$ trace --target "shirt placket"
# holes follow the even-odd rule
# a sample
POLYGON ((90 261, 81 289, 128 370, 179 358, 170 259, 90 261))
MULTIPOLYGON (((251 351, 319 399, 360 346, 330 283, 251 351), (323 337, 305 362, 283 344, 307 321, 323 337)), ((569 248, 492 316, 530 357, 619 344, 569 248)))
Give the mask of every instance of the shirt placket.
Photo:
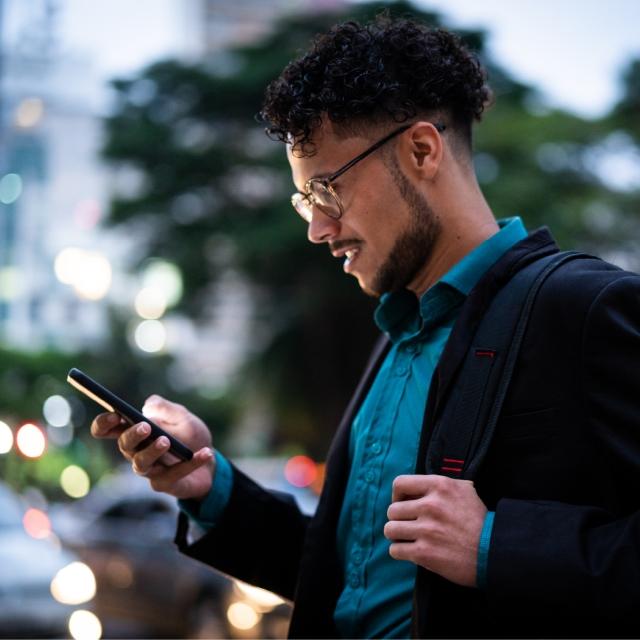
MULTIPOLYGON (((414 346, 402 347, 398 346, 394 349, 393 361, 389 369, 372 416, 366 428, 365 449, 362 458, 357 481, 353 521, 356 528, 356 534, 349 555, 347 575, 348 586, 354 591, 354 609, 359 611, 366 586, 366 562, 372 551, 375 540, 375 504, 381 490, 382 470, 392 435, 392 428, 396 421, 398 409, 411 368, 411 361, 418 349, 414 346)), ((391 498, 391 487, 386 487, 391 498)))

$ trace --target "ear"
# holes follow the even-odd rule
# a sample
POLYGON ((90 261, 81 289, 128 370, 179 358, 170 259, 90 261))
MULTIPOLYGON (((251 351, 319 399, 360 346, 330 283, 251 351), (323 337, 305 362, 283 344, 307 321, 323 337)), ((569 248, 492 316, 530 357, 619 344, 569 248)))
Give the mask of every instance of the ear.
POLYGON ((440 133, 432 123, 425 121, 420 121, 413 125, 402 137, 402 161, 405 165, 404 168, 419 179, 431 180, 437 173, 444 158, 444 143, 440 133))

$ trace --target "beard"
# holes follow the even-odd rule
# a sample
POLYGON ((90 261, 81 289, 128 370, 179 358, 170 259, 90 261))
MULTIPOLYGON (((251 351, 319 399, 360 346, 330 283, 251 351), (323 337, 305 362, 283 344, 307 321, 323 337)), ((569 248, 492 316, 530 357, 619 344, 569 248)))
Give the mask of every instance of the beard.
POLYGON ((383 294, 407 287, 430 259, 435 245, 441 234, 442 226, 439 219, 423 195, 417 191, 401 171, 394 157, 390 157, 386 164, 404 202, 408 205, 411 216, 409 227, 397 238, 389 255, 376 273, 370 286, 366 288, 365 292, 378 297, 383 294))

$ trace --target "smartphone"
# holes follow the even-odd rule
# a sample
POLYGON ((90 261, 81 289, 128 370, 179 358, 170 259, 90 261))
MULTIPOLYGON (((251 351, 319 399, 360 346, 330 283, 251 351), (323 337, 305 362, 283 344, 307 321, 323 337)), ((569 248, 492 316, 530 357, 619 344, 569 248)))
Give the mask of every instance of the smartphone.
POLYGON ((67 380, 70 384, 104 408, 108 411, 117 413, 132 425, 141 422, 145 422, 151 426, 151 434, 139 445, 138 449, 144 448, 153 441, 161 436, 167 437, 170 443, 169 452, 182 461, 192 460, 193 453, 188 447, 154 423, 141 412, 120 398, 86 374, 76 368, 72 368, 68 373, 67 380))

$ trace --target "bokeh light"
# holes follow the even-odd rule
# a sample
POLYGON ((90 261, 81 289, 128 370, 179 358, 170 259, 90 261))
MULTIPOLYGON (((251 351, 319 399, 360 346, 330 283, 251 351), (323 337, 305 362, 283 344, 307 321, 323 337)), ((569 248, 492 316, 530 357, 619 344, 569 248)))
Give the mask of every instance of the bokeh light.
POLYGON ((50 425, 47 425, 46 434, 49 441, 58 447, 66 447, 73 441, 75 428, 71 423, 69 423, 61 427, 54 427, 50 425))
POLYGON ((31 536, 38 539, 47 538, 51 533, 51 523, 49 518, 45 512, 35 508, 29 508, 25 513, 23 517, 23 525, 26 532, 31 536))
POLYGON ((252 608, 249 604, 242 602, 235 602, 228 607, 227 614, 227 618, 232 625, 238 629, 243 630, 247 630, 251 629, 257 625, 261 619, 261 615, 252 608))
POLYGON ((306 487, 312 484, 316 478, 317 472, 316 463, 309 457, 302 455, 298 455, 289 459, 285 465, 284 474, 289 483, 297 487, 306 487))
POLYGON ((53 395, 46 399, 43 406, 43 414, 46 421, 51 425, 55 427, 62 427, 68 424, 71 418, 71 407, 68 401, 63 396, 57 395, 53 395))
POLYGON ((81 498, 88 494, 91 485, 89 476, 85 470, 76 465, 68 465, 62 472, 60 478, 60 484, 64 492, 72 498, 81 498))
POLYGON ((26 423, 20 427, 16 435, 16 444, 21 454, 29 458, 38 458, 44 453, 46 446, 46 439, 42 430, 37 426, 31 423, 26 423))
POLYGON ((180 300, 183 290, 183 285, 181 272, 176 265, 167 261, 154 259, 149 262, 143 273, 143 287, 158 290, 162 292, 168 306, 173 306, 180 300))
POLYGON ((79 228, 87 230, 94 228, 101 219, 103 211, 99 200, 89 198, 79 201, 76 205, 73 212, 74 221, 79 228))
POLYGON ((92 612, 84 610, 78 610, 71 615, 69 621, 69 632, 74 640, 99 640, 102 635, 102 626, 98 617, 92 612))
POLYGON ((44 114, 44 104, 42 99, 33 97, 24 99, 19 104, 15 113, 15 122, 18 127, 25 128, 30 128, 36 126, 41 120, 44 114))
POLYGON ((12 429, 4 422, 0 421, 0 454, 5 454, 9 452, 12 448, 14 439, 12 429))
POLYGON ((82 562, 77 561, 69 564, 58 571, 51 582, 50 589, 52 594, 57 601, 65 604, 76 605, 89 601, 95 596, 96 590, 96 582, 95 577, 92 571, 87 565, 82 562))
POLYGON ((134 305, 137 313, 141 317, 148 320, 155 320, 160 318, 165 313, 167 306, 167 298, 161 289, 150 287, 145 287, 137 294, 134 305))
POLYGON ((143 351, 150 353, 156 353, 162 350, 165 346, 167 337, 164 325, 159 320, 145 320, 138 325, 135 330, 134 335, 135 344, 143 351))
POLYGON ((3 176, 0 180, 0 202, 4 204, 11 204, 17 200, 21 195, 23 186, 22 183, 22 178, 17 173, 10 173, 3 176))
POLYGON ((112 269, 109 260, 98 252, 85 250, 73 247, 68 247, 59 252, 54 262, 55 273, 60 282, 73 286, 78 296, 90 300, 98 300, 104 297, 110 289, 112 278, 112 269))
POLYGON ((76 275, 73 285, 76 292, 80 297, 89 300, 98 300, 104 297, 110 289, 112 278, 112 270, 110 262, 102 254, 95 252, 86 252, 84 258, 82 268, 76 275))
POLYGON ((70 285, 74 283, 77 272, 81 267, 84 251, 74 247, 69 247, 60 251, 56 257, 54 263, 54 269, 56 276, 60 282, 70 285))
POLYGON ((21 290, 21 273, 19 269, 14 266, 8 266, 0 268, 0 299, 6 301, 11 301, 17 298, 21 290))

